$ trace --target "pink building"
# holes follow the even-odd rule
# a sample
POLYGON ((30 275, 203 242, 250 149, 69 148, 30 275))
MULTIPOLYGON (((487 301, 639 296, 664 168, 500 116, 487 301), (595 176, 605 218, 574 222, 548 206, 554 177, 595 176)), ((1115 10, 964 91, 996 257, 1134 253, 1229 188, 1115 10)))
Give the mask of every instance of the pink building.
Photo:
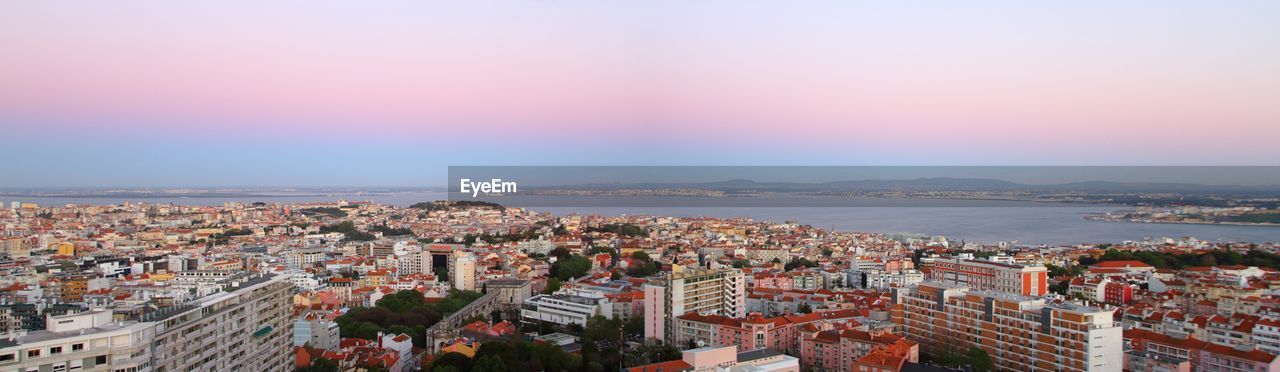
POLYGON ((674 372, 697 371, 719 371, 732 370, 770 372, 800 372, 800 365, 798 359, 771 349, 763 349, 740 351, 736 345, 707 347, 683 351, 681 360, 670 361, 629 368, 628 372, 674 372))
POLYGON ((1192 370, 1209 371, 1228 370, 1237 371, 1280 372, 1280 360, 1277 356, 1258 349, 1242 350, 1197 339, 1193 336, 1183 337, 1175 337, 1139 329, 1130 329, 1123 332, 1125 340, 1133 349, 1125 355, 1125 364, 1135 370, 1152 370, 1150 360, 1175 361, 1185 360, 1192 370))
POLYGON ((1116 305, 1127 305, 1133 302, 1133 287, 1127 284, 1118 282, 1109 282, 1104 285, 1103 302, 1116 305))
POLYGON ((793 278, 785 273, 758 273, 754 275, 753 288, 764 288, 784 290, 792 290, 794 282, 793 278))
POLYGON ((917 343, 907 340, 901 336, 882 331, 865 331, 850 329, 811 332, 805 334, 801 341, 801 362, 807 368, 813 370, 833 370, 850 371, 854 370, 893 371, 900 370, 904 363, 918 363, 919 348, 917 343))
POLYGON ((700 343, 704 345, 739 345, 746 349, 772 348, 789 354, 797 350, 799 345, 798 326, 821 320, 821 315, 812 314, 766 318, 757 313, 753 313, 742 319, 732 318, 716 315, 701 315, 692 313, 678 317, 677 324, 676 345, 683 347, 692 343, 700 343))
POLYGON ((800 339, 805 325, 814 325, 817 330, 819 324, 839 324, 844 325, 857 324, 852 318, 862 315, 859 311, 847 310, 805 314, 791 315, 767 318, 758 313, 753 313, 744 318, 732 318, 716 315, 703 315, 692 313, 678 317, 675 340, 677 346, 685 347, 691 343, 705 345, 737 345, 746 350, 768 348, 791 354, 800 351, 800 339))

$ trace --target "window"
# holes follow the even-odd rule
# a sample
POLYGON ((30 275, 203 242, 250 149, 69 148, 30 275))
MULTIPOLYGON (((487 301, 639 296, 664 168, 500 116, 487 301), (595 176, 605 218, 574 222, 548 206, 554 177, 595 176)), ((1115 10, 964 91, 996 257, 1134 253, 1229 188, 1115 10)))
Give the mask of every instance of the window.
POLYGON ((95 358, 95 364, 101 365, 102 364, 106 364, 107 362, 107 356, 105 355, 100 355, 96 357, 95 358))
POLYGON ((14 354, 3 354, 5 355, 0 355, 0 362, 5 362, 12 361, 14 360, 16 355, 14 354))
POLYGON ((74 351, 80 351, 84 349, 84 344, 80 343, 81 344, 74 344, 71 346, 71 350, 74 351))
POLYGON ((28 357, 38 357, 40 354, 40 350, 36 349, 34 350, 28 350, 28 357))

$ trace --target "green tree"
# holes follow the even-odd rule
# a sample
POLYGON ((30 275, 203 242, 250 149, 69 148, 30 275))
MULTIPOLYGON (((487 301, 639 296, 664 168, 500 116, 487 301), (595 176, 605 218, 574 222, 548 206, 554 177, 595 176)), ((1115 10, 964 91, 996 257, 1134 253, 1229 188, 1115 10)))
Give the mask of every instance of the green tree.
POLYGON ((804 258, 797 257, 788 262, 784 267, 785 271, 790 271, 802 267, 816 267, 817 263, 804 258))
POLYGON ((572 255, 568 257, 559 259, 551 266, 551 274, 564 281, 583 276, 591 270, 591 261, 584 257, 577 255, 572 255))
POLYGON ((624 324, 623 329, 624 333, 631 335, 637 335, 643 333, 644 327, 643 318, 639 316, 633 316, 624 324))
POLYGON ((561 289, 562 284, 561 280, 555 277, 551 277, 547 279, 547 283, 545 288, 543 291, 544 294, 551 294, 561 289))
POLYGON ((450 367, 455 368, 459 371, 469 371, 472 367, 473 362, 472 359, 463 354, 454 352, 448 352, 440 355, 432 361, 431 367, 433 371, 441 367, 450 367))
POLYGON ((659 271, 658 265, 654 262, 649 261, 643 264, 639 264, 631 266, 628 270, 628 275, 640 278, 649 276, 653 275, 659 271))
POLYGON ((383 307, 395 312, 403 312, 418 307, 425 306, 425 300, 422 293, 415 290, 402 290, 390 295, 386 296, 378 300, 375 305, 379 307, 383 307))
POLYGON ((969 349, 965 355, 967 362, 971 367, 973 372, 989 372, 995 370, 994 361, 986 351, 977 347, 973 347, 969 349))
POLYGON ((620 319, 609 319, 602 316, 595 316, 588 319, 583 335, 585 339, 597 342, 621 342, 623 325, 620 319))
POLYGON ((509 341, 505 340, 493 340, 482 343, 475 356, 477 360, 489 357, 496 357, 503 361, 505 366, 518 367, 522 362, 520 358, 519 352, 516 347, 512 346, 512 342, 520 343, 519 339, 509 341))
POLYGON ((507 372, 507 368, 502 358, 496 355, 490 355, 478 358, 471 371, 480 372, 507 372))

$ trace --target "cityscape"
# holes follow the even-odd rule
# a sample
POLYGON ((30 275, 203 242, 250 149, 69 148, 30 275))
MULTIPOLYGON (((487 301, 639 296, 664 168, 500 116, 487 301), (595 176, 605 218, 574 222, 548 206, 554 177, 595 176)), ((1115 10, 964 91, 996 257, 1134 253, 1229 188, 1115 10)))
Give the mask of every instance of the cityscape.
POLYGON ((1280 66, 1280 1, 820 1, 338 1, 136 0, 81 2, 10 0, 0 10, 0 372, 1280 372, 1280 66))
POLYGON ((0 367, 15 370, 388 370, 588 370, 675 371, 714 368, 749 371, 1050 370, 1266 370, 1280 367, 1280 301, 1271 295, 1280 282, 1280 245, 1273 243, 1215 243, 1189 238, 1035 247, 965 243, 945 238, 834 231, 798 223, 709 217, 562 215, 490 204, 435 201, 400 207, 357 201, 294 204, 228 202, 220 206, 137 203, 49 206, 17 201, 0 210, 0 226, 4 226, 0 320, 6 335, 0 350, 0 367))

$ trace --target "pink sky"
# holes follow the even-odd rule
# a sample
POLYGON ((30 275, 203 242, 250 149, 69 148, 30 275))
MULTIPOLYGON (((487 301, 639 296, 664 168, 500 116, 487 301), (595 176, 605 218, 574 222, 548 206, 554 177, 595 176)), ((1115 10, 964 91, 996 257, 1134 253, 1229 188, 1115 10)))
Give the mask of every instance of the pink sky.
POLYGON ((269 137, 329 140, 480 135, 542 139, 628 137, 696 156, 699 142, 774 144, 788 152, 811 149, 827 157, 850 143, 937 145, 961 143, 971 147, 1012 146, 1022 151, 1053 150, 1048 159, 1067 163, 1098 162, 1098 157, 1075 157, 1078 149, 1102 146, 1146 152, 1180 150, 1173 162, 1253 163, 1280 158, 1280 44, 1280 5, 1266 2, 1187 3, 1141 2, 1122 5, 1091 1, 1051 9, 1004 1, 955 4, 816 2, 655 2, 642 4, 473 2, 449 5, 394 1, 374 4, 132 1, 70 4, 20 0, 0 6, 0 122, 5 132, 42 138, 62 136, 97 138, 216 136, 247 132, 269 137))

